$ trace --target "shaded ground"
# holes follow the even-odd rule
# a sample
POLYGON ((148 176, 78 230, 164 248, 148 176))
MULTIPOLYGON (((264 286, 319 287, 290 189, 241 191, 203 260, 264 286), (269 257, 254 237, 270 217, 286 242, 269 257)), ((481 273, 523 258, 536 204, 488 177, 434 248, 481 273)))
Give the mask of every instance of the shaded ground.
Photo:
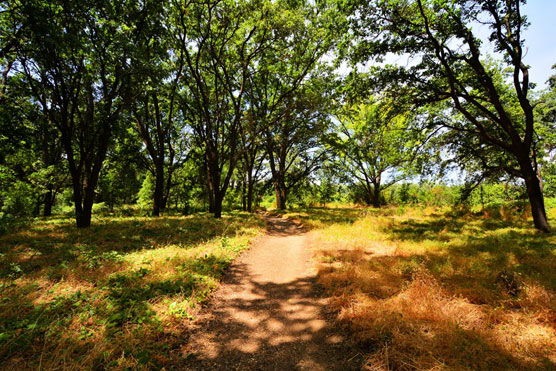
POLYGON ((234 211, 217 220, 207 213, 184 216, 164 216, 157 218, 134 216, 95 216, 91 228, 77 229, 73 219, 67 217, 37 218, 27 226, 0 236, 0 370, 26 370, 30 369, 67 370, 113 369, 124 370, 180 369, 183 362, 177 351, 189 338, 190 323, 217 285, 230 263, 265 226, 261 217, 234 211))
MULTIPOLYGON (((531 219, 515 213, 510 215, 469 214, 459 215, 450 209, 417 208, 385 209, 361 210, 361 217, 353 222, 326 222, 340 217, 340 212, 333 210, 322 218, 324 227, 316 229, 309 235, 319 269, 318 281, 331 297, 329 306, 338 312, 337 320, 349 327, 354 337, 367 345, 365 370, 556 370, 556 235, 538 232, 533 228, 531 219)), ((302 222, 315 216, 310 210, 295 211, 302 222)))
POLYGON ((244 369, 289 370, 295 369, 310 370, 341 370, 360 369, 362 355, 327 318, 330 314, 326 312, 326 300, 315 285, 316 271, 312 265, 311 256, 304 231, 291 221, 275 217, 268 217, 268 235, 262 238, 245 254, 232 264, 228 276, 215 294, 212 306, 202 320, 203 325, 191 335, 192 342, 183 351, 185 356, 189 354, 188 369, 219 369, 223 370, 244 369))

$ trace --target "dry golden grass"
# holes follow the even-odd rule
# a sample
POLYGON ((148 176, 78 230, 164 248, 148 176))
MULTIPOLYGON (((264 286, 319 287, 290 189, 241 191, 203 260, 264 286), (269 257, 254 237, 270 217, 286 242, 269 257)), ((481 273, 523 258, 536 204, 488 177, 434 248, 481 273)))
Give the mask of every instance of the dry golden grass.
POLYGON ((27 229, 0 237, 0 359, 3 369, 145 369, 179 367, 181 354, 179 349, 187 340, 192 321, 217 284, 228 263, 261 231, 264 224, 260 218, 244 213, 232 213, 217 221, 207 214, 178 217, 167 216, 158 218, 130 217, 121 218, 97 217, 90 229, 76 230, 71 219, 57 218, 37 221, 27 229))
POLYGON ((332 296, 331 304, 338 313, 338 319, 352 330, 356 338, 368 348, 366 368, 370 370, 535 369, 556 369, 556 236, 537 232, 531 228, 531 222, 512 211, 503 211, 497 216, 487 215, 452 217, 447 210, 421 209, 395 210, 319 209, 288 213, 311 227, 312 242, 319 270, 319 280, 332 296))

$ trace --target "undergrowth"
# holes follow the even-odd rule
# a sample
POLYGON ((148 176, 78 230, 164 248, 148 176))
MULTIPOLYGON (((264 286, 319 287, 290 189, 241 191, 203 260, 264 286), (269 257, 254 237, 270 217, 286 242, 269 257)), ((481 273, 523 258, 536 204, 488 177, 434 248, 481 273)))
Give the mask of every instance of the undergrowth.
POLYGON ((180 349, 187 339, 189 326, 230 262, 262 228, 264 223, 258 218, 245 213, 232 213, 218 220, 205 213, 184 217, 97 217, 89 229, 77 230, 70 218, 54 218, 36 221, 28 227, 0 237, 0 364, 9 369, 158 369, 175 367, 188 354, 180 349))
POLYGON ((556 235, 533 230, 530 218, 506 211, 494 213, 490 210, 475 213, 429 208, 404 208, 364 209, 339 209, 293 210, 284 215, 299 220, 312 230, 311 238, 319 270, 318 279, 331 296, 331 304, 338 314, 338 319, 350 328, 356 339, 368 350, 365 367, 369 370, 433 370, 472 369, 481 370, 556 369, 556 241, 556 235))

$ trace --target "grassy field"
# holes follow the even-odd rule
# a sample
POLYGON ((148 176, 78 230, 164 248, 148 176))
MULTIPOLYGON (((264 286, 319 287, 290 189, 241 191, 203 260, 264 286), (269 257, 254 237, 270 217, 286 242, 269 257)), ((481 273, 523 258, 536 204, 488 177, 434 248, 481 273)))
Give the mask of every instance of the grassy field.
MULTIPOLYGON (((339 319, 368 351, 365 364, 369 370, 458 369, 556 369, 556 235, 536 232, 530 220, 511 210, 490 210, 478 213, 427 208, 395 208, 373 209, 349 208, 317 208, 288 211, 284 215, 301 221, 310 231, 310 239, 318 266, 319 281, 332 297, 330 302, 339 319)), ((207 214, 153 218, 139 217, 96 217, 90 229, 77 230, 70 218, 38 219, 28 226, 0 237, 0 363, 3 369, 142 369, 179 368, 183 358, 190 356, 186 349, 191 323, 230 262, 264 226, 262 218, 244 213, 231 213, 217 221, 207 214)), ((555 209, 550 213, 554 225, 555 209)))
MULTIPOLYGON (((556 234, 548 235, 534 231, 531 220, 505 211, 454 215, 448 211, 433 209, 391 209, 371 210, 345 208, 341 209, 318 209, 290 212, 285 215, 300 220, 311 230, 311 238, 319 270, 319 280, 332 296, 331 304, 337 312, 339 320, 351 329, 355 337, 368 348, 366 367, 370 370, 432 370, 472 369, 483 370, 556 369, 556 234)), ((553 226, 556 210, 551 210, 553 226)))
POLYGON ((170 368, 180 364, 180 359, 189 355, 179 347, 186 343, 190 322, 207 299, 228 264, 265 225, 260 218, 244 213, 231 213, 217 221, 207 214, 198 214, 186 217, 96 217, 90 229, 79 230, 74 227, 74 220, 67 218, 41 219, 18 231, 0 237, 0 363, 3 369, 147 369, 170 368))

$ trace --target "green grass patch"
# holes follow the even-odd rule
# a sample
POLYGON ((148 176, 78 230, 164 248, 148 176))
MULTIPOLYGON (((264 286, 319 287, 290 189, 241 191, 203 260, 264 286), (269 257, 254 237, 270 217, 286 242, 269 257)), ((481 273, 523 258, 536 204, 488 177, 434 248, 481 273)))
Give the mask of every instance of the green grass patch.
POLYGON ((35 221, 27 227, 0 237, 0 362, 13 368, 94 368, 148 369, 179 367, 181 354, 178 348, 187 341, 189 320, 194 319, 230 263, 265 226, 259 217, 243 213, 230 213, 217 220, 206 214, 154 218, 105 216, 94 218, 92 227, 82 230, 76 229, 72 219, 62 217, 35 221))

